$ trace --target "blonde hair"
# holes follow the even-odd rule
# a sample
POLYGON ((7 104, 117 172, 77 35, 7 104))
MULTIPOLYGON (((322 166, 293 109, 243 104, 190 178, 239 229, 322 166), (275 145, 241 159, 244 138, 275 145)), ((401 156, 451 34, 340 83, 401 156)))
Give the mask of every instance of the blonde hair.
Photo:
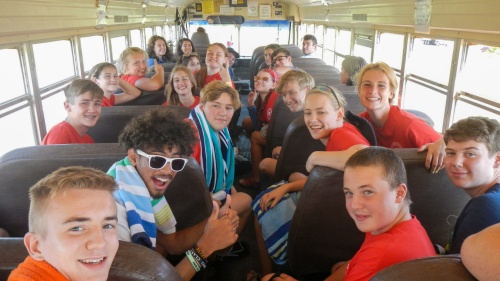
POLYGON ((393 96, 389 100, 389 104, 396 104, 398 99, 397 91, 398 87, 398 83, 397 78, 394 71, 390 66, 383 62, 375 62, 377 63, 368 64, 361 69, 355 78, 357 82, 358 88, 358 93, 361 85, 364 74, 368 71, 373 70, 377 70, 383 72, 387 77, 389 81, 390 90, 393 96))
POLYGON ((283 76, 279 78, 279 81, 277 86, 275 90, 278 94, 282 95, 283 91, 287 84, 291 81, 297 81, 301 89, 302 90, 308 87, 311 89, 313 88, 315 84, 314 79, 312 76, 305 72, 300 70, 291 70, 286 72, 283 76))
POLYGON ((191 82, 192 86, 191 88, 191 92, 194 96, 195 89, 197 84, 194 77, 191 72, 187 67, 183 66, 176 66, 172 71, 170 75, 169 80, 166 86, 165 90, 165 94, 167 98, 167 103, 170 105, 178 105, 182 106, 181 102, 180 101, 178 93, 175 90, 175 88, 173 84, 174 83, 173 79, 175 74, 178 72, 184 72, 188 77, 191 82))
POLYGON ((145 60, 148 60, 148 56, 147 52, 140 48, 136 47, 127 47, 120 55, 118 61, 118 69, 119 69, 121 73, 126 73, 126 67, 129 62, 129 56, 135 54, 143 54, 145 58, 145 60))
POLYGON ((216 80, 218 81, 213 81, 208 84, 203 88, 201 92, 200 103, 204 105, 208 102, 217 100, 223 93, 227 93, 231 98, 233 106, 235 110, 241 107, 241 103, 238 92, 231 86, 222 81, 216 80))
POLYGON ((29 215, 29 231, 45 237, 47 231, 46 226, 47 225, 45 211, 51 199, 57 195, 73 189, 85 189, 109 191, 111 193, 116 190, 116 182, 112 177, 99 170, 93 168, 76 166, 61 168, 51 173, 32 186, 29 191, 30 204, 29 215))
POLYGON ((322 85, 314 88, 308 92, 305 99, 305 103, 307 103, 307 100, 309 96, 316 94, 326 96, 330 102, 330 103, 334 109, 338 111, 341 108, 345 108, 345 107, 347 103, 345 98, 341 92, 337 89, 336 88, 322 85))

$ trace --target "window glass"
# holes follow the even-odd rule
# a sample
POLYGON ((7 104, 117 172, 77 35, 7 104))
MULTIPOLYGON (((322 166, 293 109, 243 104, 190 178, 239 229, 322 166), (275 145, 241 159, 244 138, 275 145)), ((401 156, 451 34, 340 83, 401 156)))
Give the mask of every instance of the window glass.
POLYGON ((173 33, 172 26, 164 26, 165 30, 165 38, 167 41, 172 40, 174 40, 173 35, 173 33))
POLYGON ((335 51, 338 53, 345 55, 350 55, 351 35, 351 31, 349 30, 339 30, 337 37, 336 43, 336 47, 335 51))
POLYGON ((111 42, 112 56, 113 61, 114 61, 118 60, 120 55, 122 52, 122 51, 126 49, 126 40, 125 36, 118 36, 120 37, 115 37, 111 38, 111 42))
POLYGON ((380 33, 377 38, 375 45, 374 57, 373 62, 383 61, 392 67, 398 69, 402 69, 402 60, 404 48, 404 35, 388 33, 380 33))
POLYGON ((307 24, 307 28, 306 30, 307 34, 315 34, 315 28, 314 24, 307 24))
POLYGON ((492 112, 481 108, 469 103, 459 100, 458 100, 456 104, 456 106, 453 118, 452 123, 454 123, 459 120, 472 116, 481 116, 491 118, 496 120, 500 120, 500 115, 496 114, 492 112))
POLYGON ((42 100, 42 104, 47 132, 55 125, 63 121, 67 117, 67 113, 64 108, 65 96, 63 91, 60 92, 42 100))
POLYGON ((145 31, 146 45, 148 41, 153 35, 153 29, 151 27, 147 27, 146 29, 145 27, 145 31))
POLYGON ((334 62, 334 52, 329 50, 324 50, 323 55, 323 60, 326 64, 331 65, 333 66, 334 62))
POLYGON ((97 64, 105 61, 104 41, 102 36, 92 36, 88 37, 83 37, 80 39, 82 51, 83 61, 85 71, 89 71, 93 66, 97 64))
POLYGON ((142 43, 141 34, 140 30, 136 29, 130 31, 131 43, 131 47, 137 47, 142 48, 142 43))
POLYGON ((39 86, 42 88, 67 78, 75 76, 74 61, 72 51, 71 42, 68 40, 62 40, 53 42, 33 44, 33 49, 36 69, 39 86), (55 56, 49 54, 57 54, 55 56))
MULTIPOLYGON (((16 97, 21 96, 26 94, 25 92, 24 83, 19 53, 19 49, 2 49, 0 52, 0 65, 2 66, 0 69, 0 83, 3 89, 0 98, 0 103, 2 103, 16 97)), ((2 132, 6 132, 4 129, 2 132)))
POLYGON ((442 84, 448 85, 454 45, 454 41, 433 39, 429 38, 414 38, 414 40, 410 50, 407 62, 407 72, 413 74, 417 75, 442 84))
POLYGON ((32 127, 31 114, 28 106, 22 109, 8 115, 4 116, 0 119, 0 130, 3 132, 10 132, 7 137, 2 137, 2 142, 0 146, 0 157, 7 152, 17 148, 35 145, 35 138, 32 127), (24 124, 21 126, 18 124, 24 124))
POLYGON ((337 31, 333 28, 327 28, 326 31, 324 39, 324 49, 333 51, 334 50, 335 38, 335 31, 337 31))
POLYGON ((407 109, 412 109, 420 111, 425 113, 433 120, 434 124, 434 129, 440 133, 443 129, 443 124, 445 111, 446 99, 446 95, 435 91, 429 88, 413 82, 411 81, 406 81, 406 87, 404 97, 402 104, 402 108, 407 109))
POLYGON ((498 80, 500 72, 500 47, 490 46, 485 45, 467 44, 466 59, 463 69, 459 75, 459 79, 457 79, 457 90, 468 92, 500 103, 500 96, 497 90, 495 90, 491 87, 494 81, 498 80))
POLYGON ((353 53, 355 57, 356 56, 363 57, 367 62, 371 62, 372 40, 372 39, 367 37, 361 36, 356 36, 353 53))
POLYGON ((161 26, 156 26, 155 29, 155 33, 156 35, 164 37, 164 36, 161 26))

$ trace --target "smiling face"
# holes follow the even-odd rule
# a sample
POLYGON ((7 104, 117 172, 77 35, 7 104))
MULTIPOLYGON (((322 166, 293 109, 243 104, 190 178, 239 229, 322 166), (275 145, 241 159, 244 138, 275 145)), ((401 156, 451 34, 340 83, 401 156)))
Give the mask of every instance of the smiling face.
POLYGON ((179 95, 180 96, 192 95, 192 91, 193 84, 192 84, 188 74, 181 70, 179 70, 174 73, 173 79, 173 83, 174 89, 179 95))
POLYGON ((187 67, 193 74, 197 71, 201 69, 201 66, 200 61, 198 57, 193 56, 193 57, 190 58, 187 67))
POLYGON ((119 79, 117 71, 115 67, 108 66, 110 67, 107 67, 103 68, 98 78, 92 77, 92 81, 93 81, 106 93, 115 92, 118 88, 118 83, 119 79))
POLYGON ((126 74, 138 76, 145 76, 145 75, 147 71, 147 66, 146 57, 141 53, 132 53, 127 58, 128 62, 125 69, 126 74))
POLYGON ((399 222, 405 220, 405 204, 404 199, 406 196, 407 189, 406 185, 402 184, 392 190, 390 184, 386 181, 382 167, 374 166, 358 166, 346 168, 344 174, 344 191, 346 199, 346 208, 351 217, 355 222, 358 229, 363 232, 369 232, 374 235, 386 232, 399 222))
POLYGON ((317 45, 314 45, 313 41, 311 40, 303 40, 302 47, 302 51, 304 55, 308 55, 314 53, 316 50, 317 45))
POLYGON ((99 118, 101 113, 101 99, 93 98, 93 93, 89 91, 74 98, 74 102, 65 102, 64 106, 68 114, 66 121, 72 125, 80 134, 83 132, 84 134, 90 127, 94 127, 99 118))
POLYGON ((462 188, 472 197, 476 197, 484 193, 494 182, 496 177, 500 174, 499 170, 500 166, 500 152, 490 156, 486 144, 471 140, 461 142, 457 142, 453 140, 449 140, 446 149, 446 156, 444 162, 448 176, 455 186, 462 188))
POLYGON ((225 53, 223 49, 219 46, 215 45, 211 45, 207 50, 206 57, 206 63, 207 67, 214 69, 221 68, 225 62, 225 53))
POLYGON ((291 62, 292 59, 291 56, 288 56, 284 53, 279 52, 274 58, 273 58, 275 62, 275 66, 293 66, 291 62))
POLYGON ((154 48, 155 55, 158 57, 160 57, 166 54, 167 50, 166 42, 164 40, 160 39, 159 39, 155 41, 154 48))
MULTIPOLYGON (((139 155, 133 147, 128 150, 128 156, 131 163, 136 169, 147 188, 151 197, 156 198, 163 196, 171 181, 175 178, 176 172, 171 169, 170 163, 169 163, 159 170, 153 169, 149 166, 149 160, 147 157, 139 155)), ((179 158, 181 157, 179 149, 177 146, 170 147, 164 146, 161 150, 152 148, 147 149, 143 149, 144 152, 151 155, 158 155, 170 158, 179 158)))
POLYGON ((265 59, 265 63, 266 63, 268 67, 271 67, 272 61, 272 56, 271 56, 274 51, 272 48, 268 48, 267 50, 266 48, 264 55, 265 59))
POLYGON ((183 41, 181 47, 182 52, 185 54, 190 54, 192 51, 192 46, 190 42, 188 41, 183 41))
POLYGON ((335 110, 330 100, 326 95, 317 93, 311 93, 306 96, 304 111, 304 119, 310 133, 313 138, 322 140, 326 145, 326 142, 329 138, 332 131, 337 128, 342 127, 343 123, 342 119, 343 115, 343 109, 339 110, 335 110))
POLYGON ((310 90, 308 86, 302 89, 297 81, 291 79, 283 88, 283 92, 279 94, 281 94, 283 98, 284 102, 287 106, 292 112, 297 112, 303 110, 304 106, 305 98, 308 91, 310 90))
POLYGON ((265 71, 259 71, 257 76, 258 80, 255 80, 254 86, 256 91, 260 93, 267 93, 272 89, 276 87, 276 83, 273 81, 272 76, 269 72, 265 71), (266 80, 267 78, 267 81, 263 81, 266 80))
POLYGON ((217 132, 222 130, 227 127, 234 113, 235 109, 231 97, 228 93, 224 92, 220 96, 219 98, 213 101, 207 101, 206 104, 200 104, 201 109, 204 113, 206 118, 213 130, 217 132))
POLYGON ((109 191, 90 189, 70 189, 51 198, 44 209, 44 218, 46 231, 45 235, 29 233, 25 236, 25 241, 31 248, 30 254, 37 260, 45 260, 54 267, 69 280, 77 281, 82 280, 106 280, 113 260, 118 248, 117 223, 117 213, 115 200, 109 191))
POLYGON ((389 80, 387 76, 383 71, 377 70, 367 70, 364 74, 358 87, 358 93, 360 100, 361 104, 365 107, 367 111, 374 111, 381 110, 389 112, 390 108, 390 100, 395 94, 391 92, 389 80))

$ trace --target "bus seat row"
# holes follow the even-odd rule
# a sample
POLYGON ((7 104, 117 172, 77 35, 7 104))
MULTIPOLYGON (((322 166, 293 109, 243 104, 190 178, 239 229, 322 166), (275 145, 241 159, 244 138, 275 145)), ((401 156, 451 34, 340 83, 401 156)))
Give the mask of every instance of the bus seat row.
MULTIPOLYGON (((316 166, 311 172, 299 199, 291 224, 288 243, 288 259, 290 267, 297 276, 311 276, 328 274, 333 264, 350 259, 361 246, 364 236, 356 227, 345 206, 345 196, 343 190, 343 172, 326 167, 316 166)), ((467 194, 453 185, 444 170, 432 175, 424 166, 426 153, 418 153, 416 149, 395 149, 396 154, 403 160, 407 173, 408 186, 413 203, 410 208, 411 213, 418 218, 426 230, 432 242, 444 247, 448 242, 456 219, 470 198, 467 194)))
MULTIPOLYGON (((39 180, 60 167, 73 166, 79 166, 92 167, 106 172, 115 162, 124 158, 128 154, 115 143, 96 143, 94 144, 82 144, 35 146, 16 149, 5 154, 0 159, 0 227, 5 229, 12 237, 22 237, 28 230, 28 216, 29 204, 28 189, 39 180)), ((165 195, 177 220, 177 229, 184 229, 198 223, 209 216, 212 208, 211 197, 206 186, 204 176, 196 160, 190 157, 188 163, 182 172, 178 173, 167 189, 165 195)))
POLYGON ((91 136, 95 143, 117 143, 119 135, 128 122, 134 117, 138 116, 148 111, 159 107, 164 108, 165 111, 170 111, 183 118, 187 118, 191 109, 185 107, 179 106, 141 105, 139 106, 123 106, 103 107, 101 110, 101 114, 99 119, 95 126, 90 128, 87 133, 91 136))
MULTIPOLYGON (((143 281, 152 280, 179 281, 183 280, 174 267, 163 257, 159 254, 145 247, 128 242, 120 241, 118 251, 113 261, 107 281, 143 281)), ((0 271, 0 280, 7 280, 10 273, 14 269, 29 255, 24 245, 23 238, 4 238, 0 240, 0 271)))

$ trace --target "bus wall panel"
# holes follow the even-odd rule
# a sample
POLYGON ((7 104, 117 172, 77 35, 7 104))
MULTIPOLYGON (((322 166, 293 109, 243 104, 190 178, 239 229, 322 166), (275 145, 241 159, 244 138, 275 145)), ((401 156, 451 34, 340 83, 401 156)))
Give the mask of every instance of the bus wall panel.
MULTIPOLYGON (((327 6, 307 6, 301 7, 301 20, 308 22, 325 23, 327 10, 329 23, 333 23, 337 25, 349 27, 377 27, 384 28, 383 25, 392 25, 400 27, 400 32, 414 32, 414 22, 415 0, 363 0, 350 2, 334 4, 327 6), (367 14, 367 21, 365 22, 352 20, 352 14, 367 14), (410 30, 406 29, 411 26, 410 30)), ((460 32, 461 37, 467 36, 469 32, 479 32, 485 34, 483 39, 500 42, 498 26, 500 26, 500 1, 492 0, 483 0, 471 1, 461 0, 457 1, 453 0, 433 0, 431 10, 430 35, 444 35, 449 36, 451 31, 460 32)))

